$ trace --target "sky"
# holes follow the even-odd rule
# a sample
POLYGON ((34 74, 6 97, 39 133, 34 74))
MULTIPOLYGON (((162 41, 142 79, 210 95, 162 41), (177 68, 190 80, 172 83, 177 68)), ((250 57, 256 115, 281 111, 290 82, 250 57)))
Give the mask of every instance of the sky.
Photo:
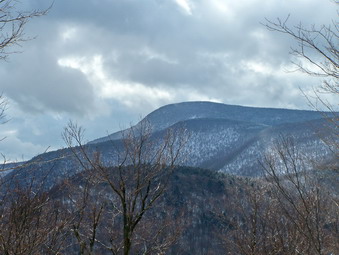
MULTIPOLYGON (((56 0, 47 15, 30 21, 25 28, 26 35, 35 38, 14 49, 20 53, 10 55, 8 61, 0 61, 0 89, 8 101, 7 117, 9 121, 0 127, 0 137, 7 137, 0 144, 0 151, 10 161, 26 160, 43 152, 65 147, 61 134, 68 122, 72 120, 85 128, 87 141, 102 137, 136 123, 144 116, 163 105, 185 101, 209 101, 248 106, 305 109, 310 108, 300 89, 307 93, 320 84, 321 80, 296 72, 290 72, 295 69, 291 62, 290 47, 295 45, 293 39, 285 35, 269 31, 262 25, 266 18, 271 20, 284 19, 290 14, 288 23, 292 26, 301 22, 305 25, 328 24, 337 18, 336 7, 331 1, 306 0, 143 0, 56 0)), ((47 0, 26 0, 16 6, 21 10, 44 9, 52 3, 47 0)))

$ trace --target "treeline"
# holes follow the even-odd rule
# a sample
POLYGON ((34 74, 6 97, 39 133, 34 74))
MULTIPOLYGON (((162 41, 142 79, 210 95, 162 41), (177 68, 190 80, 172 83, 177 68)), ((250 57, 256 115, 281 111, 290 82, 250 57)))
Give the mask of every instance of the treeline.
POLYGON ((129 131, 123 138, 124 147, 115 154, 120 163, 114 167, 105 167, 98 154, 88 153, 81 142, 82 130, 70 123, 63 136, 83 168, 79 174, 65 179, 48 190, 43 182, 50 173, 46 171, 46 176, 26 176, 25 180, 18 179, 13 175, 1 179, 0 228, 0 254, 264 254, 339 254, 339 197, 338 188, 339 172, 332 165, 324 166, 322 170, 305 172, 306 164, 309 169, 309 162, 293 143, 293 139, 281 138, 261 163, 266 178, 245 178, 227 175, 208 170, 177 166, 182 158, 182 149, 189 136, 183 130, 175 134, 172 130, 159 142, 151 139, 151 131, 147 125, 129 131))

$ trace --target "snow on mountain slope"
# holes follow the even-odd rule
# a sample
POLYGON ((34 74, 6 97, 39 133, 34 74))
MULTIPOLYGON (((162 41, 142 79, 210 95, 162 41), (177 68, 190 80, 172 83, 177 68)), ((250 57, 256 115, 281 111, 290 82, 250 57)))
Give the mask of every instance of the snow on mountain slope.
MULTIPOLYGON (((319 131, 323 129, 327 121, 317 120, 296 123, 292 123, 277 125, 272 127, 267 125, 221 119, 193 119, 186 121, 180 122, 180 125, 185 127, 190 134, 186 150, 189 156, 185 164, 191 166, 211 169, 242 176, 257 176, 262 174, 262 170, 259 161, 261 161, 265 153, 270 153, 275 142, 279 140, 283 137, 288 137, 292 138, 297 148, 306 156, 310 159, 319 163, 328 159, 331 155, 327 145, 322 140, 319 135, 319 131)), ((176 128, 177 124, 170 128, 176 128)))
MULTIPOLYGON (((148 115, 143 121, 149 121, 153 128, 153 139, 157 140, 163 135, 167 128, 177 129, 183 127, 188 131, 189 137, 185 152, 187 160, 183 163, 188 166, 200 167, 242 176, 260 176, 262 172, 259 161, 265 153, 269 153, 275 140, 282 136, 293 137, 296 145, 306 155, 314 161, 319 163, 330 158, 329 148, 322 141, 320 134, 322 129, 327 125, 326 121, 319 119, 321 113, 310 111, 303 111, 279 109, 257 108, 234 106, 204 102, 189 102, 164 106, 148 115)), ((14 174, 20 179, 33 175, 36 181, 46 176, 46 185, 52 185, 66 177, 71 176, 81 171, 81 166, 73 158, 70 149, 64 149, 53 152, 42 154, 35 158, 19 171, 15 171, 8 175, 10 179, 14 174)), ((114 150, 123 148, 120 138, 122 133, 116 133, 109 137, 104 137, 86 145, 86 149, 90 152, 99 152, 102 160, 107 166, 117 164, 114 150)))
MULTIPOLYGON (((243 121, 272 126, 287 123, 301 122, 304 121, 318 119, 322 117, 320 113, 315 111, 292 110, 286 109, 262 108, 248 107, 209 102, 184 102, 182 103, 172 104, 161 107, 146 116, 143 121, 147 121, 152 125, 153 131, 159 131, 169 127, 178 122, 193 119, 200 119, 204 118, 217 119, 225 119, 239 121, 243 121)), ((109 140, 121 139, 122 132, 117 132, 105 137, 94 140, 90 143, 97 143, 109 140)))

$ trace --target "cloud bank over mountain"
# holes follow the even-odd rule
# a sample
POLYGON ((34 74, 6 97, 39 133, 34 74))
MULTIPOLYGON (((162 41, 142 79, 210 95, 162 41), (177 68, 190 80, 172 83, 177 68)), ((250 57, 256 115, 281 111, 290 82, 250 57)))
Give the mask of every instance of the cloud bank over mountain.
MULTIPOLYGON (((0 135, 8 137, 1 145, 1 151, 12 160, 22 155, 27 158, 45 150, 49 145, 54 149, 63 145, 59 134, 69 119, 75 120, 86 127, 89 139, 93 139, 129 125, 130 120, 135 123, 143 116, 162 105, 181 101, 202 100, 253 106, 300 108, 307 109, 307 102, 301 95, 299 87, 308 92, 321 81, 301 74, 285 72, 293 69, 288 52, 293 42, 285 36, 267 31, 261 23, 267 19, 285 18, 290 14, 290 24, 329 24, 337 14, 333 4, 329 1, 321 4, 316 0, 287 2, 250 0, 238 2, 227 0, 153 0, 99 1, 57 0, 47 15, 28 23, 26 31, 28 35, 37 35, 36 39, 23 44, 22 53, 10 56, 9 62, 0 62, 0 88, 11 103, 8 114, 12 120, 1 128, 0 135)), ((32 9, 49 7, 48 1, 30 1, 25 1, 23 8, 32 9)))

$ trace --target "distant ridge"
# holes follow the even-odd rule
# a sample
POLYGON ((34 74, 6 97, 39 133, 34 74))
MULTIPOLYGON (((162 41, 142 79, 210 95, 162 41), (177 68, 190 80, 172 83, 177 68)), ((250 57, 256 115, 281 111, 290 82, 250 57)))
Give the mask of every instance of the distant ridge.
MULTIPOLYGON (((273 143, 283 137, 292 137, 296 146, 306 156, 318 164, 332 160, 332 153, 322 139, 334 139, 328 131, 329 125, 320 112, 312 111, 281 109, 248 107, 206 102, 185 102, 163 106, 149 114, 140 122, 136 126, 140 125, 143 121, 148 121, 153 127, 153 133, 150 139, 156 140, 162 138, 168 129, 178 130, 184 126, 189 136, 185 149, 189 155, 185 160, 184 165, 191 167, 199 167, 239 176, 253 176, 257 177, 262 175, 262 167, 259 162, 267 152, 271 151, 273 143)), ((34 158, 18 171, 14 171, 5 176, 9 179, 15 175, 16 180, 23 180, 27 177, 37 180, 44 178, 47 170, 48 174, 45 184, 50 187, 62 180, 80 172, 82 168, 74 158, 71 150, 67 148, 42 154, 34 158)), ((117 164, 115 155, 116 151, 122 148, 121 134, 125 131, 121 131, 106 137, 100 138, 86 145, 86 150, 90 153, 97 153, 106 166, 113 166, 117 164)))
MULTIPOLYGON (((154 132, 165 129, 179 122, 194 119, 208 118, 213 119, 225 119, 237 121, 241 121, 270 126, 274 126, 286 123, 292 123, 308 121, 322 118, 322 114, 316 111, 304 110, 299 110, 276 108, 264 108, 233 105, 203 101, 194 101, 192 102, 184 102, 166 105, 161 107, 147 115, 142 121, 148 121, 152 126, 154 132)), ((98 143, 110 140, 120 139, 122 135, 121 130, 108 136, 100 138, 90 142, 91 143, 98 143)))

